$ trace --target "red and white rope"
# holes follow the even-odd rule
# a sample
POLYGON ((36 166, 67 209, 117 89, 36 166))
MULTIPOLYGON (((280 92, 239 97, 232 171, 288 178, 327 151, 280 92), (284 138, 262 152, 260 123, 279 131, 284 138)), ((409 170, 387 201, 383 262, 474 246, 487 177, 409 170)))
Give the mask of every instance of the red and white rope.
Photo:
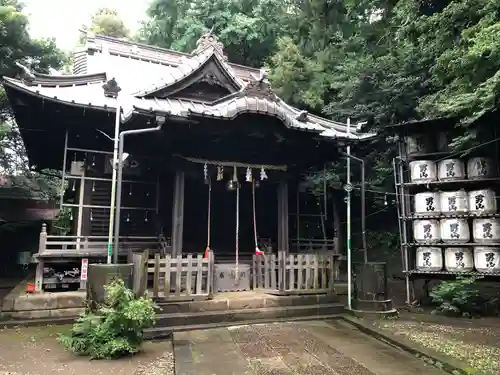
POLYGON ((255 179, 253 179, 252 182, 252 194, 253 214, 253 221, 254 233, 255 251, 256 255, 261 255, 262 253, 258 246, 257 226, 256 219, 256 204, 255 183, 255 179))

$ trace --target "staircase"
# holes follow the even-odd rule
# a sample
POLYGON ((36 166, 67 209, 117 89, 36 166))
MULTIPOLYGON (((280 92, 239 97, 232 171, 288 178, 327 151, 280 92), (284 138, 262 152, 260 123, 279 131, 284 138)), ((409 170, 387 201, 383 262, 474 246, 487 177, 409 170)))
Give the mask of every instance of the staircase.
POLYGON ((158 302, 160 310, 156 317, 156 327, 146 330, 145 334, 148 339, 156 339, 168 337, 172 332, 199 329, 205 329, 229 326, 276 322, 281 321, 314 320, 330 319, 340 316, 344 311, 344 304, 338 302, 337 295, 313 295, 275 296, 252 292, 241 292, 216 295, 214 299, 205 301, 173 302, 158 302))
MULTIPOLYGON (((107 236, 109 229, 109 222, 110 212, 109 208, 92 208, 89 213, 90 225, 90 232, 92 236, 107 236)), ((110 206, 110 197, 111 193, 110 188, 110 184, 99 182, 93 182, 92 187, 91 201, 90 204, 97 206, 110 206)))

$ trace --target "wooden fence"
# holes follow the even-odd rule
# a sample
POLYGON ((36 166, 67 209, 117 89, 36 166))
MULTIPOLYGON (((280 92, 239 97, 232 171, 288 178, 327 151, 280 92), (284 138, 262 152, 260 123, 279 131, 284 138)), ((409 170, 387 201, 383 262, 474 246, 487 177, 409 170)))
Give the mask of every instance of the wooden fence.
POLYGON ((214 257, 211 251, 207 260, 201 254, 193 256, 192 254, 182 255, 175 257, 168 255, 162 257, 157 253, 153 259, 148 259, 146 268, 148 279, 152 278, 153 287, 152 292, 153 297, 168 300, 184 300, 207 299, 211 298, 213 294, 213 283, 214 257))
POLYGON ((329 293, 334 291, 334 283, 338 276, 338 255, 332 252, 299 254, 291 254, 287 255, 285 251, 279 251, 277 257, 275 254, 262 256, 253 256, 253 289, 260 289, 273 294, 314 294, 329 293))

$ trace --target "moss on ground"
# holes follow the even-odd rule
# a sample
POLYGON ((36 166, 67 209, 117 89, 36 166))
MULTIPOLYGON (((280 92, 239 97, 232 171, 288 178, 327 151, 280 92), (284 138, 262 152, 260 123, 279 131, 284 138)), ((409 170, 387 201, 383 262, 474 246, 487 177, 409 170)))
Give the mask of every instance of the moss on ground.
MULTIPOLYGON (((500 375, 500 348, 496 346, 487 344, 488 340, 484 337, 492 338, 500 335, 500 330, 493 328, 470 328, 466 329, 443 325, 418 323, 388 322, 379 322, 378 327, 397 335, 402 335, 414 342, 425 347, 455 358, 467 364, 471 373, 480 372, 491 375, 500 375)), ((500 346, 500 338, 498 343, 500 346)))

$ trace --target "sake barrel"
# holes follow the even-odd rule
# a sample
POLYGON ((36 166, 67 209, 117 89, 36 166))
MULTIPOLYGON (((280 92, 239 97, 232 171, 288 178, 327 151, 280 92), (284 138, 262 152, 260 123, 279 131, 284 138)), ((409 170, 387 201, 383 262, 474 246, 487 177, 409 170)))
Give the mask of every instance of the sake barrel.
POLYGON ((476 214, 497 213, 497 202, 495 196, 495 192, 491 189, 482 189, 468 192, 469 210, 470 213, 476 214))
POLYGON ((411 182, 422 183, 426 183, 431 182, 437 180, 436 165, 433 161, 423 160, 416 160, 418 161, 413 161, 409 163, 410 170, 410 174, 411 182))
POLYGON ((438 271, 442 270, 443 266, 443 259, 442 252, 441 248, 437 247, 418 247, 416 250, 416 269, 422 271, 438 271))
POLYGON ((406 136, 406 152, 410 155, 415 154, 419 154, 432 152, 431 141, 430 137, 420 134, 418 135, 406 136))
POLYGON ((468 195, 466 191, 462 189, 457 191, 446 191, 440 193, 440 205, 441 211, 443 215, 450 214, 455 214, 464 213, 468 212, 468 195))
POLYGON ((439 222, 433 219, 428 220, 415 220, 413 223, 413 234, 415 242, 420 243, 435 243, 440 241, 439 222))
POLYGON ((496 172, 493 160, 489 158, 481 157, 475 157, 467 160, 467 175, 469 179, 475 179, 490 178, 495 176, 496 172))
POLYGON ((500 249, 495 247, 474 247, 474 263, 475 267, 478 272, 492 272, 496 273, 500 272, 500 249))
POLYGON ((445 267, 447 271, 456 272, 469 272, 473 270, 474 266, 474 259, 473 252, 471 248, 461 247, 452 247, 444 249, 445 259, 445 267))
POLYGON ((459 159, 448 159, 438 162, 438 179, 441 181, 447 181, 460 180, 465 179, 466 175, 465 170, 465 166, 463 161, 459 159))
POLYGON ((436 192, 423 192, 415 194, 414 207, 414 211, 415 215, 440 215, 440 194, 436 192))
POLYGON ((474 242, 481 243, 495 243, 500 242, 500 220, 495 218, 478 218, 473 220, 473 234, 474 242))
POLYGON ((469 225, 466 219, 460 218, 450 218, 448 219, 442 219, 440 222, 440 235, 442 242, 455 243, 469 242, 470 238, 470 234, 469 225))

